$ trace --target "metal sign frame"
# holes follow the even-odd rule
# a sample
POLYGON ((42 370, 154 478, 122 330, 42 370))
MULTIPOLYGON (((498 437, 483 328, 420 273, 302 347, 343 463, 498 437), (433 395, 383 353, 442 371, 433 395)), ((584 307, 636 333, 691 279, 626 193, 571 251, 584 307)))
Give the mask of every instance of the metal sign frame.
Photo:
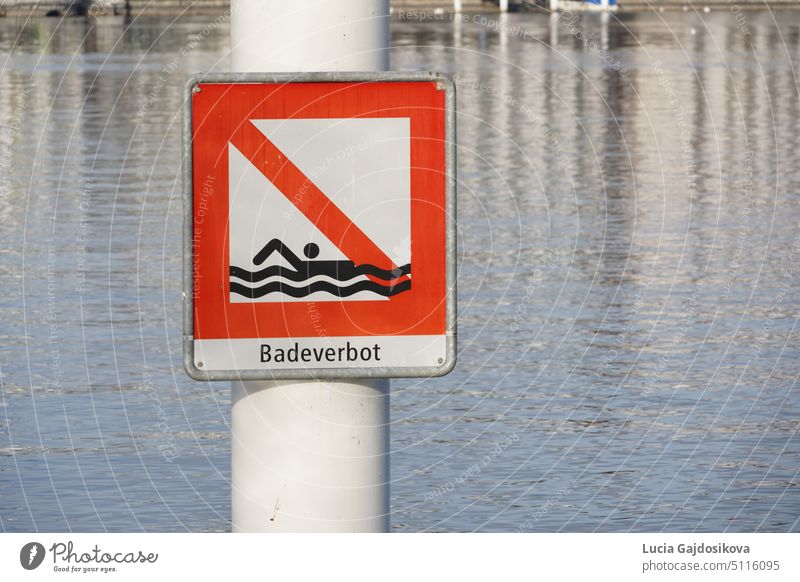
POLYGON ((185 87, 182 120, 183 159, 182 170, 183 220, 183 357, 185 370, 190 377, 198 381, 249 380, 426 377, 444 376, 454 368, 456 361, 456 107, 456 92, 454 82, 444 74, 428 72, 316 72, 312 73, 259 73, 197 74, 188 78, 185 87), (436 82, 445 92, 445 163, 446 239, 445 243, 446 283, 446 348, 444 361, 437 367, 391 367, 224 370, 204 370, 195 366, 194 353, 193 246, 194 212, 192 96, 199 84, 269 84, 342 82, 353 83, 388 82, 427 82, 436 82))

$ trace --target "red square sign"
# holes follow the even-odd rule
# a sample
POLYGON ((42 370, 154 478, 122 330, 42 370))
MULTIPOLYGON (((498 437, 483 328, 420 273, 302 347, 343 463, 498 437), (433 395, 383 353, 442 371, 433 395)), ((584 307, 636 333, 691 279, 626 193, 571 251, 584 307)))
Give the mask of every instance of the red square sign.
POLYGON ((455 363, 454 201, 454 90, 451 81, 436 74, 329 74, 194 77, 189 81, 184 131, 187 161, 185 172, 185 368, 196 379, 367 377, 441 375, 450 371, 455 363))

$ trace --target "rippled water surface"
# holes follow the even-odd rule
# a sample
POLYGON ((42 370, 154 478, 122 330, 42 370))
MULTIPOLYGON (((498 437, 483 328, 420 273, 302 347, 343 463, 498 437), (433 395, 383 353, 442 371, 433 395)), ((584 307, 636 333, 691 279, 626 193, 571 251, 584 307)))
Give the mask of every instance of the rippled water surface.
MULTIPOLYGON (((392 23, 395 69, 436 69, 455 75, 459 86, 459 365, 448 378, 392 382, 392 526, 395 531, 800 530, 800 456, 798 387, 800 280, 800 104, 795 66, 800 48, 800 13, 747 12, 742 18, 721 9, 710 14, 672 13, 553 19, 524 13, 496 22, 474 19, 392 23)), ((181 370, 180 287, 180 103, 183 77, 196 71, 227 69, 227 24, 212 18, 0 20, 0 379, 0 529, 5 530, 215 531, 229 529, 229 384, 192 383, 181 370)))

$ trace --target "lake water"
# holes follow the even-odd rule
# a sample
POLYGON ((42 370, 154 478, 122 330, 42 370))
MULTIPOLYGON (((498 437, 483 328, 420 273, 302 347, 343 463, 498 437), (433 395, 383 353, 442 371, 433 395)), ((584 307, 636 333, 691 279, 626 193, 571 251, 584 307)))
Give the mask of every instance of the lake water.
MULTIPOLYGON (((392 530, 397 531, 794 531, 800 529, 800 416, 798 311, 800 304, 800 103, 795 65, 800 46, 800 12, 730 12, 721 8, 709 14, 677 13, 571 17, 517 14, 496 22, 478 18, 393 23, 393 67, 455 74, 459 88, 459 366, 441 379, 392 382, 392 530)), ((7 531, 223 531, 229 529, 229 385, 190 382, 181 369, 180 276, 180 104, 183 78, 192 72, 227 69, 227 24, 211 17, 0 20, 0 380, 0 529, 7 531)))

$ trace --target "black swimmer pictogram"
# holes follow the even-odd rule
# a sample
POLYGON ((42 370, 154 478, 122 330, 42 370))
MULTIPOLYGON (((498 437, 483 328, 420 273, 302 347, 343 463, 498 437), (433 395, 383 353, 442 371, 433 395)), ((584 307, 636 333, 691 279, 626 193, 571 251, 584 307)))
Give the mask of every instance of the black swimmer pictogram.
POLYGON ((273 239, 252 258, 255 265, 261 265, 275 252, 279 253, 292 267, 273 265, 257 271, 251 271, 234 265, 230 266, 230 291, 251 299, 256 299, 271 293, 283 293, 295 298, 305 297, 316 292, 325 292, 340 297, 347 297, 366 290, 388 298, 411 289, 411 263, 387 271, 371 264, 356 265, 353 261, 325 260, 314 260, 319 254, 319 247, 314 243, 307 243, 303 250, 306 260, 300 258, 278 239, 273 239), (336 281, 320 280, 310 281, 320 275, 336 281), (253 284, 266 282, 260 286, 252 287, 241 282, 253 284), (358 280, 348 285, 342 285, 357 278, 358 280), (285 281, 301 284, 292 285, 285 281))

